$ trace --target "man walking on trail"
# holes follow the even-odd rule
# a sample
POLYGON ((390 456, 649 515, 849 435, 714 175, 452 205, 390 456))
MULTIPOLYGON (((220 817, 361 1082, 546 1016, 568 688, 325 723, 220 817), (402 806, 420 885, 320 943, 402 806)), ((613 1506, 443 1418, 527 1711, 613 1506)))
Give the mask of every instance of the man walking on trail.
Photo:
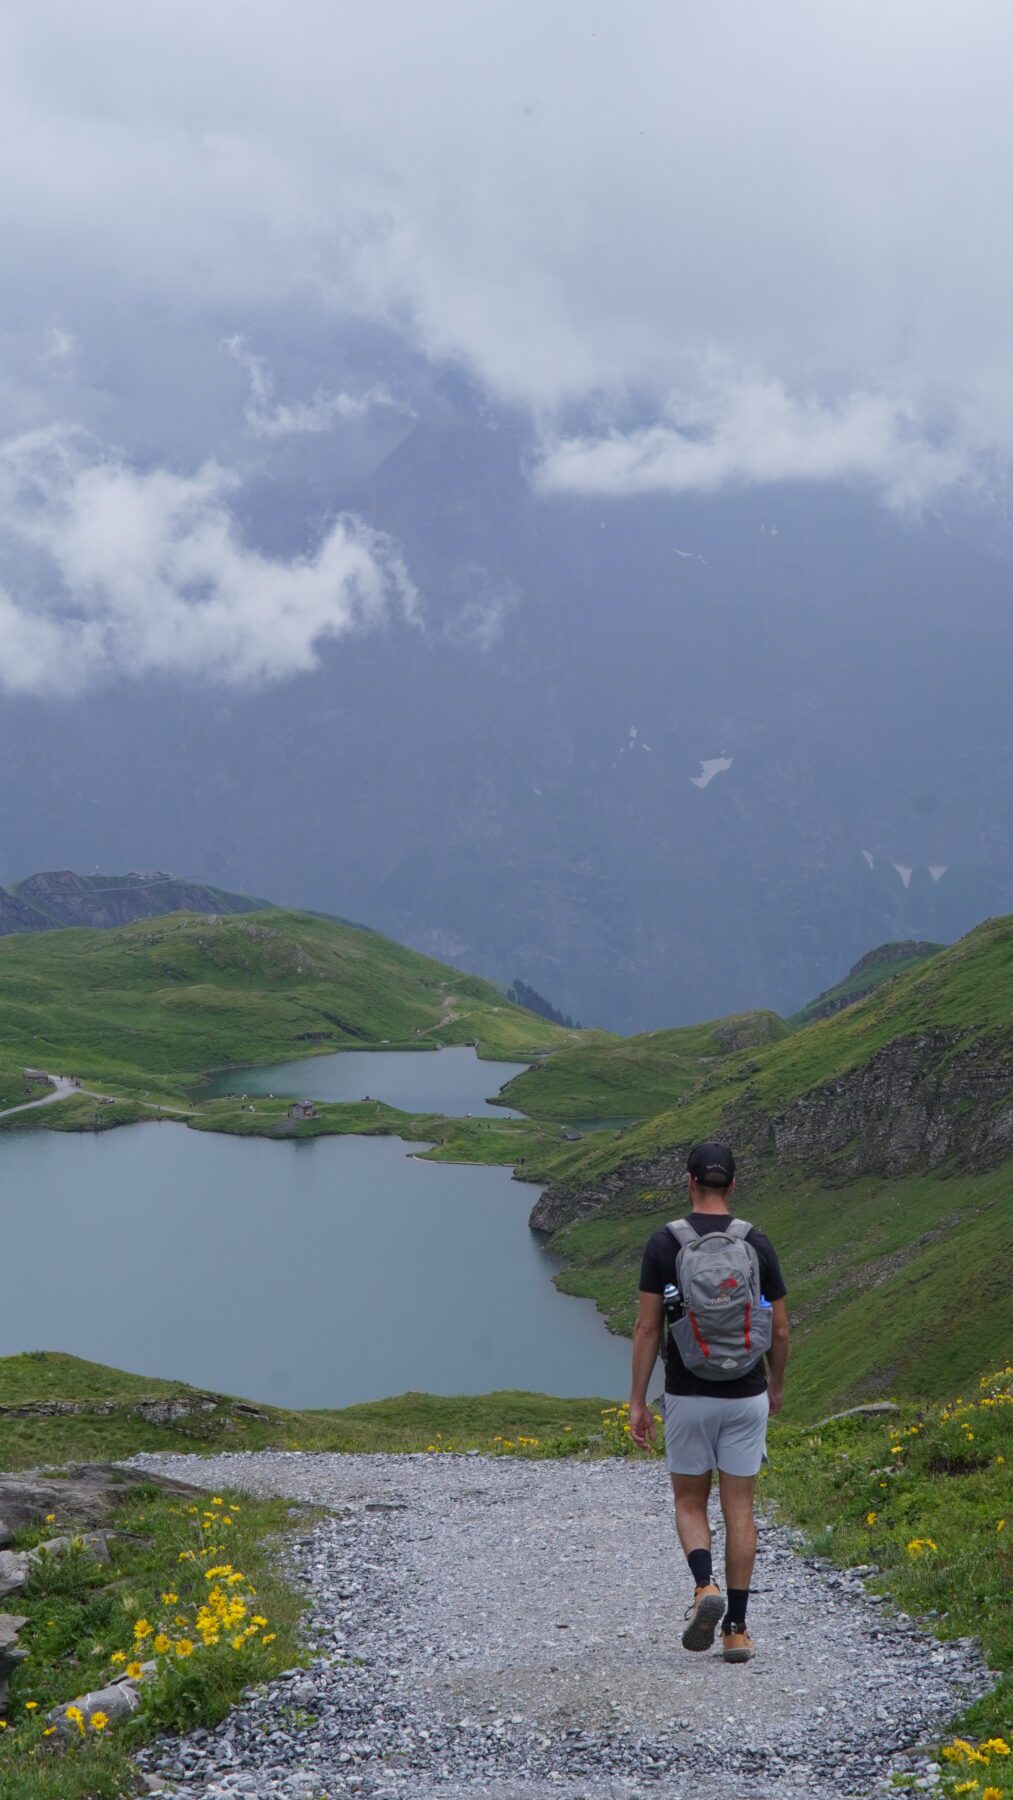
POLYGON ((728 1203, 735 1186, 735 1162, 727 1144, 710 1141, 693 1145, 687 1162, 690 1214, 653 1233, 645 1249, 640 1282, 639 1313, 634 1335, 630 1424, 633 1439, 642 1449, 655 1433, 646 1395, 667 1320, 665 1415, 667 1466, 672 1478, 677 1532, 696 1586, 681 1643, 690 1651, 709 1650, 721 1620, 723 1658, 730 1663, 746 1662, 756 1653, 745 1624, 755 1555, 754 1486, 764 1456, 767 1416, 781 1410, 789 1341, 785 1286, 776 1253, 768 1238, 744 1220, 732 1219, 728 1203), (708 1500, 716 1468, 726 1535, 726 1601, 713 1579, 708 1500))

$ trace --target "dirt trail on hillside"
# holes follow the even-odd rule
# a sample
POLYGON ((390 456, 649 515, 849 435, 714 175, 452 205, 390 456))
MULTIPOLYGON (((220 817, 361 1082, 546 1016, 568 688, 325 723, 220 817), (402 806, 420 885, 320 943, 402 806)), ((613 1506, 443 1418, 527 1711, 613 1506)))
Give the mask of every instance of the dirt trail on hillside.
POLYGON ((267 1452, 214 1458, 142 1457, 136 1461, 205 1485, 289 1496, 335 1509, 292 1553, 292 1572, 312 1590, 314 1663, 255 1698, 196 1751, 170 1746, 143 1763, 187 1796, 252 1795, 294 1800, 355 1794, 387 1800, 440 1794, 446 1800, 620 1799, 663 1792, 667 1800, 868 1799, 912 1748, 931 1739, 990 1680, 970 1643, 942 1645, 867 1596, 860 1582, 803 1561, 781 1528, 763 1525, 749 1620, 760 1652, 747 1666, 726 1666, 717 1652, 690 1656, 679 1644, 690 1583, 675 1541, 667 1479, 659 1466, 627 1462, 533 1462, 475 1456, 347 1456, 267 1452))

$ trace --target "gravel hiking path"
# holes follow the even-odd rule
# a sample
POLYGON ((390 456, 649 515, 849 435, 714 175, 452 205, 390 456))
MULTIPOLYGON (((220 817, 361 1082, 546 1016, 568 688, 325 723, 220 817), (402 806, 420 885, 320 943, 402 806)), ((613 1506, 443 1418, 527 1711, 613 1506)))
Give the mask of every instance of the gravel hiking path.
POLYGON ((760 1652, 748 1666, 726 1666, 718 1653, 686 1654, 679 1642, 691 1585, 675 1539, 668 1479, 658 1466, 631 1462, 527 1461, 471 1455, 335 1455, 271 1452, 210 1457, 141 1456, 133 1462, 211 1488, 290 1497, 332 1510, 287 1553, 291 1574, 313 1594, 309 1636, 314 1661, 251 1697, 216 1731, 149 1747, 139 1758, 153 1789, 206 1800, 321 1800, 354 1795, 373 1800, 543 1800, 633 1800, 656 1793, 668 1800, 836 1800, 880 1794, 893 1768, 905 1767, 925 1789, 938 1779, 923 1748, 990 1679, 970 1641, 942 1645, 865 1593, 861 1580, 802 1559, 784 1528, 763 1524, 749 1621, 760 1652))

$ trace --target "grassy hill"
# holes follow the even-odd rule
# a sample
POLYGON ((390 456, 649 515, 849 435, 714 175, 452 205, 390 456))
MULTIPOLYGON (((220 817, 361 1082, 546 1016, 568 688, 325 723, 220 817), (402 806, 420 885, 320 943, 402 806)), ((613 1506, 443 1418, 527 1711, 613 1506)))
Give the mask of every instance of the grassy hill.
POLYGON ((370 931, 312 915, 269 909, 254 917, 173 915, 112 930, 70 930, 0 938, 0 1067, 34 1066, 82 1075, 89 1083, 129 1094, 143 1090, 179 1096, 212 1070, 349 1046, 390 1045, 406 1047, 475 1043, 481 1055, 525 1060, 575 1036, 509 1003, 493 985, 414 953, 370 931))
POLYGON ((267 908, 270 902, 163 873, 111 875, 97 873, 86 877, 69 870, 41 872, 0 889, 0 933, 45 931, 78 925, 105 928, 183 910, 202 913, 249 913, 267 908))
POLYGON ((650 1118, 680 1102, 698 1082, 718 1064, 739 1051, 775 1042, 790 1029, 775 1013, 757 1011, 689 1027, 654 1031, 624 1039, 602 1034, 557 1051, 534 1068, 518 1076, 502 1090, 502 1101, 534 1117, 564 1121, 636 1120, 650 1118))
POLYGON ((993 920, 840 1013, 725 1059, 691 1088, 680 1104, 615 1136, 601 1134, 569 1147, 534 1214, 567 1264, 559 1285, 597 1300, 616 1329, 630 1329, 639 1256, 648 1233, 683 1208, 685 1150, 700 1135, 726 1135, 741 1158, 738 1208, 770 1231, 782 1254, 800 1349, 790 1389, 792 1408, 845 1403, 887 1390, 928 1395, 961 1382, 1010 1343, 1013 1264, 1008 1255, 1013 1167, 1013 919, 993 920))
POLYGON ((996 920, 877 987, 866 999, 797 1030, 764 1012, 628 1039, 564 1029, 510 1004, 496 988, 362 929, 309 915, 267 909, 254 918, 177 915, 109 931, 72 930, 0 939, 0 1084, 13 1105, 22 1095, 21 1064, 77 1073, 95 1087, 129 1097, 124 1106, 103 1109, 80 1097, 6 1121, 3 1129, 113 1124, 142 1115, 142 1103, 185 1104, 208 1070, 347 1046, 475 1043, 483 1055, 539 1061, 502 1096, 531 1115, 523 1120, 416 1118, 376 1102, 319 1106, 317 1118, 292 1127, 285 1100, 259 1099, 255 1114, 226 1099, 203 1101, 188 1122, 205 1129, 257 1133, 391 1132, 432 1142, 441 1160, 507 1162, 547 1186, 532 1215, 566 1262, 559 1285, 595 1299, 618 1331, 631 1325, 639 1254, 647 1234, 683 1206, 685 1151, 695 1136, 727 1135, 741 1158, 739 1206, 768 1228, 782 1252, 802 1354, 790 1390, 792 1407, 827 1406, 883 1391, 930 1393, 980 1367, 1007 1331, 1011 1262, 1003 1253, 1013 1152, 1013 920, 996 920), (608 1121, 634 1117, 630 1128, 590 1130, 579 1142, 563 1142, 559 1121, 608 1121))
POLYGON ((940 943, 907 940, 883 945, 865 955, 854 965, 845 978, 823 993, 791 1017, 790 1025, 797 1028, 834 1013, 866 997, 884 983, 907 971, 944 948, 940 943))

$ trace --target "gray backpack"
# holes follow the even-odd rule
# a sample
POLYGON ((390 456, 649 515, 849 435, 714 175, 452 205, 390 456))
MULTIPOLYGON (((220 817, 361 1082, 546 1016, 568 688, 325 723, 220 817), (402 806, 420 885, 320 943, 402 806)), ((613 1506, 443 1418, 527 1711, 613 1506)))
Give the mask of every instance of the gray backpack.
POLYGON ((678 1243, 677 1281, 683 1312, 669 1329, 686 1368, 695 1375, 716 1382, 734 1379, 750 1371, 771 1345, 772 1309, 762 1304, 759 1258, 746 1237, 752 1228, 748 1220, 732 1219, 726 1230, 698 1234, 687 1220, 672 1221, 666 1226, 678 1243))

